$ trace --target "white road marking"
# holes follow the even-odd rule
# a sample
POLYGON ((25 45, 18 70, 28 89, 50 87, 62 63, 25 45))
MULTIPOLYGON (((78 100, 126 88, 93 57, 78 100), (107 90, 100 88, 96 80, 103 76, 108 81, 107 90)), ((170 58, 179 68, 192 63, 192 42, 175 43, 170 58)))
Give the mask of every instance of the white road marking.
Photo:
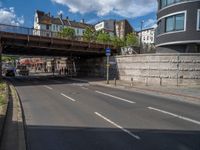
POLYGON ((48 89, 52 90, 54 89, 48 86, 43 86, 48 89))
POLYGON ((117 99, 123 101, 127 102, 132 104, 136 102, 134 102, 129 100, 127 100, 123 98, 118 97, 113 95, 102 92, 98 91, 94 91, 97 93, 107 96, 117 99))
POLYGON ((76 101, 76 100, 62 93, 61 94, 61 95, 70 100, 74 102, 76 101))
POLYGON ((87 90, 89 88, 83 87, 80 88, 87 90))
POLYGON ((187 121, 192 122, 192 123, 200 125, 200 121, 195 120, 182 116, 169 112, 155 108, 151 107, 148 107, 148 109, 160 112, 166 114, 167 114, 174 117, 187 121))
POLYGON ((128 134, 133 137, 137 139, 138 140, 142 139, 138 136, 132 133, 128 130, 117 124, 104 116, 97 112, 95 112, 96 115, 108 122, 114 126, 120 129, 128 134))

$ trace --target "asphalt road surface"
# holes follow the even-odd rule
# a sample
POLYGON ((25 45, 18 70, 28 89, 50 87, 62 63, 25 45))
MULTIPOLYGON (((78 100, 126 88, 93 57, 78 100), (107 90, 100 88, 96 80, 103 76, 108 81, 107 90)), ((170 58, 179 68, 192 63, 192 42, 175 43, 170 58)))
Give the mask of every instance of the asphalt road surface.
POLYGON ((104 87, 98 86, 94 86, 84 83, 72 81, 68 79, 44 77, 17 77, 11 79, 17 90, 20 96, 25 114, 26 126, 26 130, 28 150, 200 150, 200 106, 154 96, 104 87))

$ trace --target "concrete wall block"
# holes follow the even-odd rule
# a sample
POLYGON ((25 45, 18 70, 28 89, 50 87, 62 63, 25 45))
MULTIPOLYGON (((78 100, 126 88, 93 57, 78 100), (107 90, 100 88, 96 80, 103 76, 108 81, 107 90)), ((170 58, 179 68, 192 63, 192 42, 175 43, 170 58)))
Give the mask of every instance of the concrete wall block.
POLYGON ((180 56, 179 59, 180 61, 185 62, 199 62, 200 60, 200 56, 180 56))
POLYGON ((189 62, 191 63, 180 63, 179 65, 181 69, 186 69, 191 70, 189 69, 196 70, 200 69, 200 63, 195 63, 189 62))

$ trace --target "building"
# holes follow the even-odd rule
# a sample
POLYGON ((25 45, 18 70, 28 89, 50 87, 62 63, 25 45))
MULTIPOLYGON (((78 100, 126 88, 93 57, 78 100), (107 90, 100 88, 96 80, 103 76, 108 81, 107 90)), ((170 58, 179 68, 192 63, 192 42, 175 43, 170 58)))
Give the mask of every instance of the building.
POLYGON ((100 22, 95 25, 95 30, 98 31, 102 31, 107 33, 112 36, 116 35, 115 34, 115 21, 113 20, 104 20, 100 22))
POLYGON ((102 31, 108 33, 112 36, 114 36, 114 35, 122 39, 126 37, 126 35, 133 32, 134 31, 132 27, 128 21, 126 20, 117 21, 115 20, 104 20, 100 22, 95 25, 95 30, 98 31, 102 31))
POLYGON ((155 42, 155 28, 148 28, 150 29, 146 29, 138 32, 139 39, 140 39, 143 44, 154 44, 155 42))
POLYGON ((115 24, 115 32, 116 36, 122 39, 126 37, 127 34, 134 32, 134 29, 133 28, 127 20, 125 19, 126 20, 116 21, 115 24))
POLYGON ((158 0, 158 4, 157 23, 158 25, 156 33, 156 47, 158 53, 180 52, 183 53, 200 53, 200 0, 158 0))
POLYGON ((84 32, 87 27, 94 28, 93 25, 87 24, 86 24, 83 19, 81 22, 71 21, 68 17, 64 18, 63 18, 62 14, 61 14, 56 17, 50 15, 50 13, 47 13, 40 11, 37 10, 35 13, 34 24, 34 29, 33 34, 36 35, 51 36, 52 33, 56 35, 52 35, 52 36, 56 36, 58 31, 59 33, 63 28, 68 27, 69 27, 75 30, 75 35, 78 37, 82 37, 84 33, 84 32))

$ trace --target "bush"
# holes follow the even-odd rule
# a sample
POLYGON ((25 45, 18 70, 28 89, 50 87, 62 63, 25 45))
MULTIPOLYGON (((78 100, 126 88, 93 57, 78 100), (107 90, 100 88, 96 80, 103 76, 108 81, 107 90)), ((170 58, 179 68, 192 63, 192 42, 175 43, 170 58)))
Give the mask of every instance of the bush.
POLYGON ((6 84, 4 82, 0 82, 0 106, 5 104, 6 102, 6 84))

